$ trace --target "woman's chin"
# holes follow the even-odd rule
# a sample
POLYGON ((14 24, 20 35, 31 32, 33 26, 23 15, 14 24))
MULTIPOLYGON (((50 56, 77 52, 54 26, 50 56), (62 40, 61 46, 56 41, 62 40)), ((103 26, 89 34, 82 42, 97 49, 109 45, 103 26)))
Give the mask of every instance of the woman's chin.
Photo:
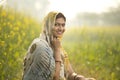
POLYGON ((62 35, 57 35, 57 37, 56 35, 57 39, 61 40, 62 39, 62 35))
POLYGON ((62 38, 62 35, 58 35, 57 38, 62 38))

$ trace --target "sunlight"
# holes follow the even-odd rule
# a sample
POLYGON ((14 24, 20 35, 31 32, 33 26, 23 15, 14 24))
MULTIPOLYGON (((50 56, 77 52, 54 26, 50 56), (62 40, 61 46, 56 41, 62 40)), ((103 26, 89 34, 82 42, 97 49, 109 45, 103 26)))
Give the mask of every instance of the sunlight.
POLYGON ((0 7, 2 4, 2 6, 6 5, 6 0, 0 0, 0 7))
POLYGON ((50 1, 50 6, 48 11, 55 10, 63 12, 67 17, 72 18, 78 13, 85 12, 91 12, 100 13, 106 11, 109 7, 116 6, 116 2, 117 3, 120 2, 120 1, 117 2, 117 0, 116 1, 114 0, 68 0, 70 1, 66 0, 58 0, 60 1, 56 0, 50 0, 49 3, 50 1))
POLYGON ((35 8, 38 12, 41 8, 41 6, 39 1, 36 1, 34 5, 35 5, 35 8))

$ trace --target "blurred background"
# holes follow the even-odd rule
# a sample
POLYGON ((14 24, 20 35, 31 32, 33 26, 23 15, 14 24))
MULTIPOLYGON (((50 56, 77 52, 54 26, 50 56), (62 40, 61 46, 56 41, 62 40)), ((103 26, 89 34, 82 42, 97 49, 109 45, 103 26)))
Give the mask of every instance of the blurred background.
POLYGON ((39 37, 42 27, 41 28, 42 22, 42 21, 47 13, 51 11, 59 11, 66 15, 66 19, 67 17, 66 31, 62 41, 63 45, 63 46, 68 54, 72 65, 75 71, 76 72, 83 75, 87 77, 93 77, 97 79, 98 80, 120 80, 120 75, 119 77, 120 71, 120 0, 0 0, 0 74, 0 80, 19 80, 22 78, 23 66, 23 60, 28 48, 30 44, 34 38, 39 37))
POLYGON ((2 0, 5 1, 5 4, 8 5, 14 9, 18 11, 21 11, 34 17, 40 20, 42 20, 46 14, 50 11, 59 11, 63 13, 64 13, 67 18, 69 25, 78 26, 88 25, 89 26, 99 26, 97 25, 101 26, 105 25, 110 26, 115 25, 115 26, 120 24, 119 20, 120 18, 119 16, 120 12, 120 0, 100 0, 102 1, 94 0, 79 0, 81 1, 75 0, 68 1, 62 0, 59 1, 55 0, 2 0))

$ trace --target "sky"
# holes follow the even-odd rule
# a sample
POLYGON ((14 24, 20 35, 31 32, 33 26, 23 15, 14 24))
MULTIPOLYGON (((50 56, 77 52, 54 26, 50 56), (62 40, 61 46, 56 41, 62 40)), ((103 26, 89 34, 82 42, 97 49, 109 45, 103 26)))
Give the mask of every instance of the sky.
POLYGON ((33 13, 33 15, 40 17, 40 18, 46 15, 48 12, 53 11, 59 11, 63 13, 64 13, 64 14, 67 18, 69 20, 73 19, 78 13, 89 12, 91 12, 98 13, 98 14, 106 11, 111 7, 117 7, 118 4, 120 4, 120 0, 0 0, 0 5, 4 4, 6 2, 12 6, 16 8, 16 7, 26 11, 27 12, 29 12, 25 10, 28 10, 33 13), (14 3, 17 3, 17 5, 14 5, 14 3))
POLYGON ((119 2, 120 5, 120 0, 49 0, 50 4, 47 12, 54 10, 60 11, 64 13, 66 17, 71 18, 76 17, 74 16, 78 13, 87 12, 93 12, 98 13, 98 14, 106 11, 111 7, 116 7, 119 2))

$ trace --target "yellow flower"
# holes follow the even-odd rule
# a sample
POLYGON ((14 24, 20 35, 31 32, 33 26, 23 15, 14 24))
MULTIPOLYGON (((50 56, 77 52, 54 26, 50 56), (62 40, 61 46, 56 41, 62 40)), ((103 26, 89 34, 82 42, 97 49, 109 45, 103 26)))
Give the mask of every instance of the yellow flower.
POLYGON ((0 32, 1 30, 1 25, 0 27, 0 32))
POLYGON ((5 41, 0 41, 0 46, 4 47, 5 43, 5 41))
POLYGON ((12 31, 11 30, 10 34, 13 38, 15 35, 16 34, 12 31))
POLYGON ((19 27, 17 26, 13 28, 14 31, 18 31, 19 29, 19 27))
POLYGON ((21 26, 21 22, 18 21, 17 24, 17 26, 21 26))
POLYGON ((22 36, 25 36, 25 32, 22 32, 22 36))
POLYGON ((6 16, 6 12, 4 11, 0 14, 4 17, 6 16))
POLYGON ((10 20, 14 20, 14 16, 12 15, 10 15, 8 16, 10 20))
POLYGON ((6 26, 6 22, 5 23, 4 21, 3 26, 6 26))

